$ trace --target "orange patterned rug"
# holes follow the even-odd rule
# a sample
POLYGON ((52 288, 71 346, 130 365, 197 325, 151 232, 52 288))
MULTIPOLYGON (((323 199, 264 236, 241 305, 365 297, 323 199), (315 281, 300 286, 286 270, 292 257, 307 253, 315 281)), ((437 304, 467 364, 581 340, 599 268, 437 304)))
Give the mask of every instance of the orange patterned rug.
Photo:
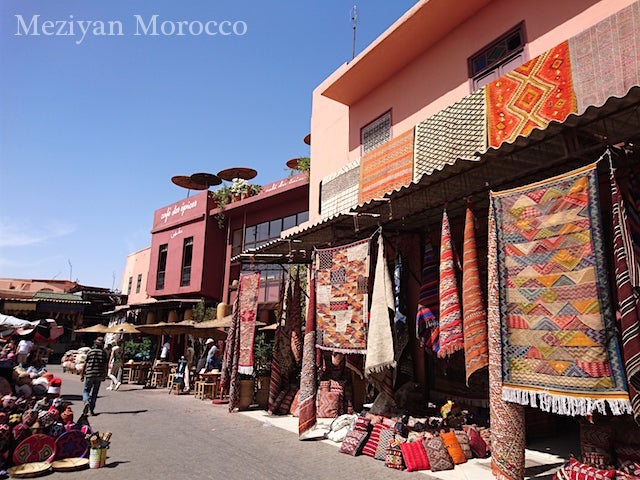
POLYGON ((543 129, 552 121, 563 122, 568 115, 577 111, 575 94, 573 88, 568 43, 565 41, 496 80, 486 86, 488 137, 490 147, 499 147, 504 141, 512 142, 519 136, 527 136, 536 128, 543 129))

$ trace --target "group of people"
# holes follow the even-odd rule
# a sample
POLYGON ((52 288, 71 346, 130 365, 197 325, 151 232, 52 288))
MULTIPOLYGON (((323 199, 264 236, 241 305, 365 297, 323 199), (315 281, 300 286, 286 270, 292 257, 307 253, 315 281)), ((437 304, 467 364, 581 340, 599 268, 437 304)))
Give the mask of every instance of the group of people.
POLYGON ((16 343, 12 337, 4 344, 0 350, 0 363, 4 366, 12 367, 17 366, 25 368, 32 366, 38 369, 43 367, 43 353, 46 349, 38 347, 30 337, 23 337, 16 343))

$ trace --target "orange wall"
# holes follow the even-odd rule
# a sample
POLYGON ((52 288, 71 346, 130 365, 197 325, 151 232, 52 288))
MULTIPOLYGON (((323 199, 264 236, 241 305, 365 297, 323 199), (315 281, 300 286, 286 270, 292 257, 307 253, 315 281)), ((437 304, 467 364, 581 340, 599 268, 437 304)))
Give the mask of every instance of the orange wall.
POLYGON ((149 270, 151 248, 148 247, 127 256, 125 267, 122 276, 121 288, 123 294, 128 294, 128 305, 131 305, 150 302, 152 300, 147 293, 147 278, 149 270), (143 275, 140 293, 136 293, 137 279, 139 274, 143 275), (130 276, 132 279, 132 287, 130 295, 128 292, 128 284, 130 276))
MULTIPOLYGON (((468 77, 467 61, 469 57, 523 20, 527 39, 526 58, 533 58, 634 2, 634 0, 540 0, 533 2, 523 2, 511 0, 495 0, 482 8, 469 19, 459 25, 387 80, 352 105, 348 106, 323 96, 322 92, 363 57, 359 55, 352 63, 343 65, 313 91, 311 138, 310 222, 318 221, 319 185, 321 179, 360 157, 360 128, 392 108, 392 136, 395 137, 411 129, 417 124, 467 95, 471 92, 471 83, 468 77)), ((429 8, 429 1, 422 1, 412 12, 429 8)), ((388 36, 394 29, 404 27, 400 20, 383 35, 388 36)), ((376 41, 378 48, 385 48, 384 37, 376 41)), ((394 51, 387 51, 385 55, 392 56, 394 51)))

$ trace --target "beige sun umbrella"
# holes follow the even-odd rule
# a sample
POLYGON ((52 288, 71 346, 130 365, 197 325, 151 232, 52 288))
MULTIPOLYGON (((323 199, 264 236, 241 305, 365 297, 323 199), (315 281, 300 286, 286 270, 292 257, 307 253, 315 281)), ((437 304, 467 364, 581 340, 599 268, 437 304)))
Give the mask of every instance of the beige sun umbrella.
POLYGON ((145 334, 162 336, 163 335, 178 335, 187 333, 191 333, 194 328, 194 323, 190 321, 185 321, 181 322, 172 323, 168 322, 161 322, 154 324, 139 325, 137 328, 140 332, 145 334))
POLYGON ((107 328, 104 333, 119 333, 123 334, 140 333, 140 331, 136 325, 126 322, 122 322, 124 323, 117 324, 107 328))
POLYGON ((104 325, 101 324, 97 324, 92 326, 78 329, 75 330, 75 333, 108 333, 108 327, 104 325))

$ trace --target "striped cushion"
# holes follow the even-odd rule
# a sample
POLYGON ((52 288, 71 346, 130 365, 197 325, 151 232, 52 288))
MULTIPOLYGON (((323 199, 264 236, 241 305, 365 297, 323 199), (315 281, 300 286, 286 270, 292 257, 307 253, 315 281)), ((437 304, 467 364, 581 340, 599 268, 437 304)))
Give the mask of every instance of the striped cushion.
POLYGON ((362 454, 372 457, 376 457, 375 456, 380 439, 380 433, 385 430, 390 428, 381 423, 376 423, 373 427, 372 431, 363 449, 362 454))
POLYGON ((402 456, 408 471, 429 470, 430 468, 429 460, 424 447, 422 441, 417 441, 413 442, 408 442, 401 444, 402 456))

